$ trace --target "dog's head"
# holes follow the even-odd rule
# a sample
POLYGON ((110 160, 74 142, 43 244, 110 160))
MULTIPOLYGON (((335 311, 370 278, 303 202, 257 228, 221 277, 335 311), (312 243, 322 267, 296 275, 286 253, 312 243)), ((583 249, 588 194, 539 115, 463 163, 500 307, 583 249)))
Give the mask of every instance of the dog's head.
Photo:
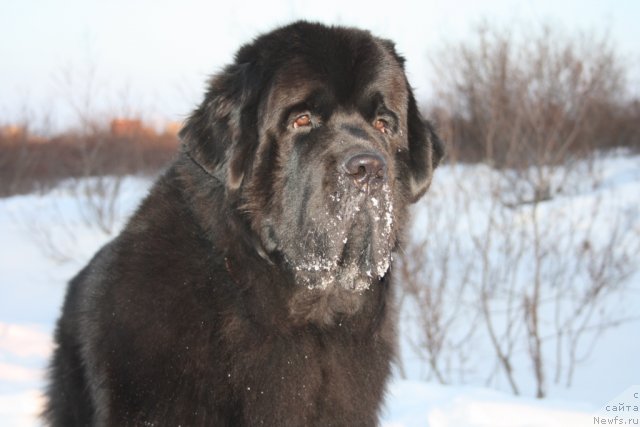
POLYGON ((188 155, 226 186, 227 201, 245 215, 267 254, 282 261, 300 284, 315 289, 337 288, 360 292, 386 275, 406 217, 407 205, 419 199, 429 186, 433 170, 442 156, 442 146, 431 125, 421 117, 404 72, 403 60, 396 52, 392 43, 360 30, 299 22, 266 34, 240 49, 233 64, 213 78, 203 103, 191 116, 181 134, 188 155))

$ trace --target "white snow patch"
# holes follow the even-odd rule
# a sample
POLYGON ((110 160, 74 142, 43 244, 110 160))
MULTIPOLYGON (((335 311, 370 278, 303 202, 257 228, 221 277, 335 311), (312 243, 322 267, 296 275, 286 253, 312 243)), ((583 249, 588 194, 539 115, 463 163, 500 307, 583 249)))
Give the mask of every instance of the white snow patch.
POLYGON ((593 423, 593 414, 586 406, 560 401, 547 400, 543 401, 525 398, 519 398, 482 388, 445 386, 421 382, 396 380, 390 384, 386 410, 383 414, 382 427, 585 427, 593 423))

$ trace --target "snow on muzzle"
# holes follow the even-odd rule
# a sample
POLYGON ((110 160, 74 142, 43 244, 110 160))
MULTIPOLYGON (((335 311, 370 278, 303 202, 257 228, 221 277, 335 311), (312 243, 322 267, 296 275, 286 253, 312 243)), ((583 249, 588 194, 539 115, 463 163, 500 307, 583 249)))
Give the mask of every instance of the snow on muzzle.
POLYGON ((290 261, 298 282, 310 289, 326 289, 334 287, 360 292, 369 288, 374 281, 384 276, 388 271, 395 239, 394 230, 394 211, 392 190, 385 176, 386 172, 380 173, 381 168, 376 159, 355 158, 349 167, 353 173, 338 174, 335 182, 335 191, 329 194, 322 211, 313 213, 305 241, 301 242, 306 249, 302 254, 301 259, 290 261))

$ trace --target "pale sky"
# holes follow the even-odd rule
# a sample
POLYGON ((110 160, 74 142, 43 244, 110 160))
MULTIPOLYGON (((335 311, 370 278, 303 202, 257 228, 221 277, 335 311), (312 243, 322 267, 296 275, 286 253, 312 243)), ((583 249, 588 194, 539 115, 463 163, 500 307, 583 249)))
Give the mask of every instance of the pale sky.
POLYGON ((409 77, 419 97, 426 97, 433 82, 429 73, 428 56, 445 42, 467 38, 473 26, 482 20, 502 26, 514 23, 531 25, 552 24, 569 32, 593 29, 602 33, 608 32, 614 44, 637 71, 640 54, 640 1, 630 0, 536 0, 517 1, 495 0, 415 0, 327 0, 305 1, 279 0, 177 1, 155 0, 0 0, 0 124, 31 119, 40 127, 46 127, 42 117, 49 117, 53 130, 67 126, 75 117, 70 108, 71 101, 78 105, 89 99, 92 112, 107 115, 137 113, 150 120, 182 120, 200 100, 206 78, 228 63, 239 46, 263 32, 296 19, 318 20, 325 23, 359 26, 395 41, 399 51, 406 57, 409 77))

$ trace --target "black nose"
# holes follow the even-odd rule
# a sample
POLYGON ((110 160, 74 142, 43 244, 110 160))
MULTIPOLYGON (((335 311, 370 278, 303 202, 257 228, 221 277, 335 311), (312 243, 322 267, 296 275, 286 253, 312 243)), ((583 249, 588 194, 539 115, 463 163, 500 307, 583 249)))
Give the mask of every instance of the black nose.
POLYGON ((383 183, 386 177, 386 162, 381 156, 375 153, 367 152, 353 155, 347 158, 343 164, 343 168, 347 175, 351 177, 357 185, 363 188, 379 186, 383 183))

